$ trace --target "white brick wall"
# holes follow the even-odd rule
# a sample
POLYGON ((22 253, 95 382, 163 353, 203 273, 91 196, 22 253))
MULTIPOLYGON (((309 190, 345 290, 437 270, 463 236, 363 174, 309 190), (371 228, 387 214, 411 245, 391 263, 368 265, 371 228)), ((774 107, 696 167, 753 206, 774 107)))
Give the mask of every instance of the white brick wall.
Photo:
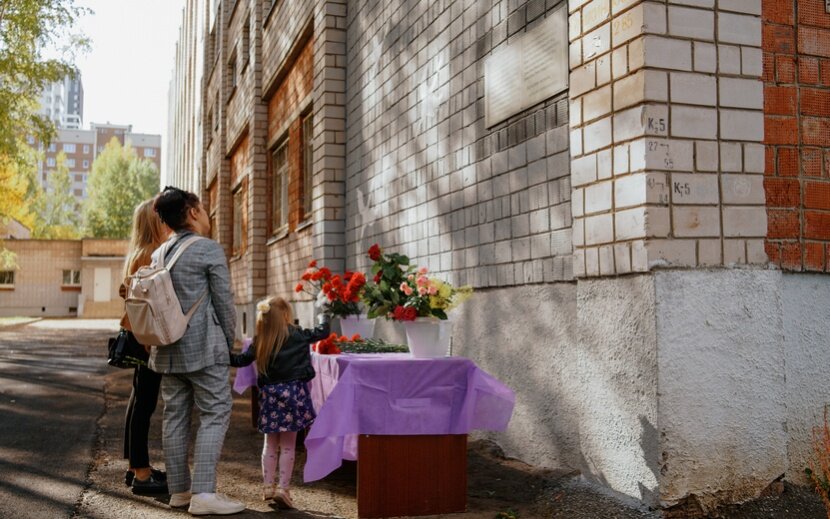
MULTIPOLYGON (((406 3, 390 2, 349 4, 346 16, 346 162, 344 210, 346 265, 364 269, 369 262, 365 252, 372 243, 404 254, 452 282, 488 287, 573 279, 571 257, 574 239, 582 239, 585 234, 572 232, 572 181, 592 183, 598 178, 598 163, 607 177, 611 177, 610 155, 591 155, 579 164, 579 173, 572 179, 569 148, 601 150, 611 144, 611 86, 572 106, 564 95, 548 100, 490 128, 484 127, 484 59, 548 16, 557 7, 550 3, 538 16, 524 3, 494 3, 463 0, 406 3), (569 133, 569 119, 591 119, 595 125, 584 132, 569 133)), ((595 62, 571 79, 571 89, 594 90, 598 80, 610 84, 610 61, 598 66, 595 62)), ((604 42, 610 42, 610 24, 603 22, 611 0, 585 2, 589 20, 600 19, 589 28, 604 42)), ((569 50, 575 67, 588 54, 605 49, 579 46, 569 50)), ((580 26, 583 18, 581 10, 575 23, 580 26)))
POLYGON ((574 272, 576 276, 600 276, 644 271, 659 266, 709 266, 767 262, 762 248, 766 227, 763 181, 763 102, 760 2, 753 0, 705 0, 672 0, 667 3, 631 0, 613 1, 609 12, 604 2, 570 2, 570 45, 577 50, 571 76, 571 141, 574 232, 574 272), (605 26, 611 26, 610 42, 602 41, 605 26), (611 78, 599 73, 611 61, 611 78))

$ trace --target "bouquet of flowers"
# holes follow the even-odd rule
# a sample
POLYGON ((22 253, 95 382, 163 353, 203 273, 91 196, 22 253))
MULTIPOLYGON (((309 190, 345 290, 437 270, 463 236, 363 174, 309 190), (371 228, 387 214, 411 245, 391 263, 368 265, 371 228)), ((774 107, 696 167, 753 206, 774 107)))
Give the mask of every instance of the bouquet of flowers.
POLYGON ((318 268, 316 260, 312 260, 303 274, 300 281, 295 288, 296 293, 306 292, 315 298, 317 306, 322 308, 324 313, 333 316, 343 317, 360 314, 360 296, 366 281, 364 273, 346 271, 342 276, 333 273, 326 267, 318 268))
POLYGON ((324 354, 357 353, 388 353, 409 352, 408 346, 388 343, 382 340, 376 339, 364 339, 357 335, 352 336, 351 338, 333 333, 329 337, 317 342, 312 345, 312 350, 317 353, 324 354))
POLYGON ((428 276, 428 271, 426 267, 417 268, 411 265, 407 257, 395 253, 385 254, 376 243, 368 251, 369 256, 374 262, 372 269, 374 275, 373 282, 364 286, 363 299, 369 310, 369 317, 385 316, 389 319, 401 321, 411 321, 419 317, 432 317, 444 320, 448 318, 447 313, 469 298, 473 294, 470 286, 454 287, 450 284, 437 278, 428 276))

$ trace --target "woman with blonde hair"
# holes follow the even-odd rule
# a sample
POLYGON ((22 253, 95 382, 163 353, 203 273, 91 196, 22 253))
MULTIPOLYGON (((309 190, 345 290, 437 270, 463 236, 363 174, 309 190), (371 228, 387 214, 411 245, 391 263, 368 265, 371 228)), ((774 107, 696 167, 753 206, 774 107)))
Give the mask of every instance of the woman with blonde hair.
MULTIPOLYGON (((135 365, 132 392, 128 403, 125 421, 124 450, 124 458, 129 460, 129 468, 125 476, 125 482, 135 494, 167 494, 166 473, 152 468, 149 458, 148 439, 150 421, 157 404, 161 380, 161 375, 153 371, 146 365, 135 365)), ((170 230, 161 220, 153 206, 154 199, 149 199, 138 205, 134 212, 130 244, 124 267, 124 279, 120 293, 125 298, 128 278, 140 268, 151 264, 151 255, 168 237, 170 230)), ((121 327, 129 332, 128 336, 131 341, 137 341, 132 334, 129 319, 125 311, 121 320, 121 327)))

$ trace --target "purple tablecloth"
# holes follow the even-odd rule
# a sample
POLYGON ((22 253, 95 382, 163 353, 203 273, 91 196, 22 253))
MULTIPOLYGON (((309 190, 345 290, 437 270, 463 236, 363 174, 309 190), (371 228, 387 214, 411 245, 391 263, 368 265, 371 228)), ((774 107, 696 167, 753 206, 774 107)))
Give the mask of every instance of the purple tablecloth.
POLYGON ((317 375, 312 382, 312 396, 318 415, 305 441, 307 456, 304 474, 305 482, 321 479, 341 465, 343 459, 356 459, 356 434, 393 435, 414 435, 465 434, 475 429, 506 430, 516 398, 510 389, 475 365, 471 360, 459 357, 428 359, 413 359, 407 354, 311 355, 317 375))

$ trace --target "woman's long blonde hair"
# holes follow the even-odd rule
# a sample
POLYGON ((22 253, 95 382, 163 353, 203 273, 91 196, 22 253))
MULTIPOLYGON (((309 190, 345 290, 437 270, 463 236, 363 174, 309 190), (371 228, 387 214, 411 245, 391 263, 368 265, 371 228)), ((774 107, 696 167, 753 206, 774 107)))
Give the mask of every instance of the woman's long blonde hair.
POLYGON ((278 353, 288 338, 289 332, 289 326, 293 321, 293 312, 289 303, 281 297, 271 296, 257 303, 257 314, 255 328, 255 341, 254 345, 256 358, 257 370, 260 374, 265 374, 272 358, 278 353))
POLYGON ((124 279, 130 276, 138 267, 149 265, 151 256, 154 250, 160 246, 167 238, 169 231, 153 208, 154 199, 149 199, 138 205, 134 211, 129 250, 124 267, 124 279))

